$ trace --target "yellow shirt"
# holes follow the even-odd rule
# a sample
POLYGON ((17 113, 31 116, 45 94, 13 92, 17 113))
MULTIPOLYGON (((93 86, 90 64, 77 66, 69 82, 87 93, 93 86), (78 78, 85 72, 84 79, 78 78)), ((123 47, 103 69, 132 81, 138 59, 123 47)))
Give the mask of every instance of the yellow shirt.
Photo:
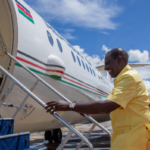
POLYGON ((138 74, 136 70, 132 69, 128 64, 119 74, 114 80, 114 89, 110 94, 107 99, 112 101, 120 105, 121 107, 112 112, 111 112, 110 116, 112 120, 113 135, 111 141, 111 150, 146 150, 146 145, 148 138, 150 138, 149 132, 146 128, 146 125, 150 130, 150 119, 149 106, 148 108, 149 102, 149 94, 142 80, 138 74))

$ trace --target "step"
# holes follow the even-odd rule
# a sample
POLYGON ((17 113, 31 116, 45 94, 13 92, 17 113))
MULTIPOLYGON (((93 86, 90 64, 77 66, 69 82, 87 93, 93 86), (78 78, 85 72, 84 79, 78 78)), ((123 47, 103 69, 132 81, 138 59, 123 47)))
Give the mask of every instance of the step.
POLYGON ((12 118, 0 118, 0 136, 3 135, 13 134, 14 126, 14 119, 12 118))
POLYGON ((20 133, 12 134, 0 136, 0 150, 24 150, 29 148, 29 139, 30 133, 28 132, 24 132, 20 133))

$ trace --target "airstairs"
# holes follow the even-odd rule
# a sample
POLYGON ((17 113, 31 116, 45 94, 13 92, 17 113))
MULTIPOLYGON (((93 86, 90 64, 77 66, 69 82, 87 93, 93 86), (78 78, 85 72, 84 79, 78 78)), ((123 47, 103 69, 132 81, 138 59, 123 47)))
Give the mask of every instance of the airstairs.
POLYGON ((3 150, 21 150, 28 149, 29 147, 29 137, 30 133, 29 132, 25 132, 13 134, 14 120, 13 118, 0 118, 0 149, 3 150))
MULTIPOLYGON (((11 91, 15 84, 16 85, 18 86, 27 93, 26 97, 24 99, 20 105, 15 108, 17 109, 13 116, 13 118, 15 118, 17 114, 23 106, 26 101, 29 98, 27 97, 31 97, 38 103, 43 107, 43 110, 46 106, 46 104, 33 93, 33 91, 39 82, 43 83, 44 85, 57 94, 60 98, 69 103, 71 103, 71 101, 65 97, 51 86, 42 79, 37 75, 27 68, 24 64, 17 60, 17 59, 7 52, 1 38, 0 37, 0 41, 1 43, 5 54, 9 56, 9 57, 20 65, 27 71, 36 78, 36 81, 30 90, 27 88, 14 77, 9 73, 1 66, 0 67, 0 71, 2 71, 5 75, 11 79, 11 83, 9 87, 5 93, 2 97, 0 101, 0 105, 8 105, 3 103, 11 91)), ((111 133, 105 128, 95 120, 91 117, 89 115, 85 114, 84 115, 89 121, 93 123, 93 125, 86 135, 84 136, 79 132, 71 125, 56 113, 52 114, 50 115, 52 115, 66 126, 69 130, 69 132, 65 138, 58 147, 57 150, 61 150, 73 134, 77 135, 81 140, 81 141, 76 148, 76 150, 80 149, 83 143, 86 143, 90 150, 92 150, 94 149, 92 144, 89 142, 88 138, 91 133, 96 126, 98 127, 108 134, 111 139, 111 133)), ((0 145, 1 147, 1 143, 0 145)))

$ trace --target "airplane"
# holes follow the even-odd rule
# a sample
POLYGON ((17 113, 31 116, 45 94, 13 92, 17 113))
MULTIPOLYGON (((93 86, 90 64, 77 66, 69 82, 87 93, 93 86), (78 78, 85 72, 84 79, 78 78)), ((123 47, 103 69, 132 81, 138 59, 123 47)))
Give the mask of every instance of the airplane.
MULTIPOLYGON (((108 74, 106 76, 100 71, 104 70, 104 65, 96 68, 84 57, 65 39, 48 23, 29 6, 22 0, 0 0, 0 42, 1 40, 0 49, 0 66, 10 73, 18 80, 29 89, 30 89, 37 80, 17 63, 12 60, 9 56, 4 53, 3 48, 4 46, 8 52, 18 60, 27 66, 31 71, 35 73, 50 85, 71 101, 81 102, 96 101, 102 101, 106 99, 113 87, 112 83, 108 74)), ((52 130, 56 135, 61 131, 59 129, 64 125, 51 115, 47 113, 41 106, 30 97, 29 97, 14 119, 14 131, 16 132, 31 131, 29 132, 44 131, 47 135, 52 130)), ((17 106, 19 106, 26 96, 25 92, 17 86, 15 85, 9 94, 3 102, 3 104, 0 108, 0 114, 2 118, 7 117, 12 117, 16 110, 17 106)), ((40 82, 32 92, 41 99, 45 103, 51 100, 58 100, 61 98, 42 84, 40 82)), ((72 125, 86 120, 86 118, 75 112, 72 111, 68 112, 58 112, 59 115, 72 125)), ((0 72, 0 100, 2 101, 3 96, 7 91, 10 84, 10 79, 2 72, 0 72)), ((99 122, 110 120, 109 114, 104 114, 100 115, 90 115, 99 122)))

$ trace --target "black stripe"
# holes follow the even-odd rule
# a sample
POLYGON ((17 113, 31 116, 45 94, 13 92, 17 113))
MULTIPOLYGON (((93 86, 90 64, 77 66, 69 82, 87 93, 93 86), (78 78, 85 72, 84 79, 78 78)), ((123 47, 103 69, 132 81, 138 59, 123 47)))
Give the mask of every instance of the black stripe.
POLYGON ((29 10, 22 5, 18 0, 15 0, 20 6, 24 8, 27 12, 31 14, 29 10))
POLYGON ((42 64, 46 66, 55 67, 61 68, 65 70, 65 68, 61 66, 58 65, 46 64, 43 62, 29 55, 24 53, 19 50, 17 50, 18 53, 23 55, 33 60, 42 64))
MULTIPOLYGON (((53 65, 46 64, 43 62, 33 57, 18 50, 17 51, 18 53, 23 55, 29 58, 42 64, 46 66, 50 66, 59 67, 65 69, 65 68, 61 66, 53 65)), ((93 86, 86 83, 70 75, 65 73, 65 75, 69 76, 67 77, 71 77, 71 78, 76 80, 82 83, 95 89, 95 90, 99 90, 98 91, 103 93, 107 95, 109 94, 107 93, 102 91, 94 87, 93 86)))

